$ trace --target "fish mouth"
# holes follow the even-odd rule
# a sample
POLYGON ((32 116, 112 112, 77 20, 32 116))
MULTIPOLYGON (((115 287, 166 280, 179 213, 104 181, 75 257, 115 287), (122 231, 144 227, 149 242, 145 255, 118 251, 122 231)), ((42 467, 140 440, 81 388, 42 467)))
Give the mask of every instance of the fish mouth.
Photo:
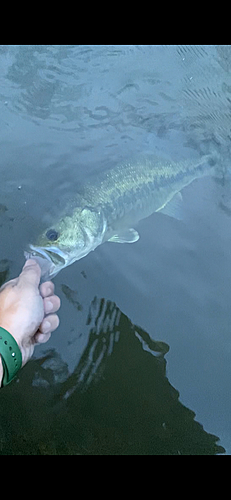
POLYGON ((32 252, 47 259, 56 265, 66 265, 66 255, 61 250, 56 247, 52 247, 52 246, 48 248, 46 247, 38 247, 31 245, 29 245, 30 249, 32 252))
POLYGON ((37 247, 29 244, 29 250, 24 252, 25 259, 34 259, 39 265, 41 269, 41 277, 43 281, 54 277, 62 268, 66 267, 67 263, 67 256, 61 250, 56 247, 37 247))

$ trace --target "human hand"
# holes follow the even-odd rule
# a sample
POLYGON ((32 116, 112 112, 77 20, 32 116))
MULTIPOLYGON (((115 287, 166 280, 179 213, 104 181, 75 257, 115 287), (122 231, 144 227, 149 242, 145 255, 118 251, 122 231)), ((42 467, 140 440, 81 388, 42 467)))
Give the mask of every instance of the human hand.
POLYGON ((32 357, 35 344, 47 342, 50 338, 51 334, 59 325, 59 319, 56 313, 60 307, 60 300, 58 296, 54 294, 54 284, 50 281, 42 283, 39 287, 41 274, 41 270, 38 264, 32 259, 28 259, 25 264, 19 277, 11 280, 3 285, 0 289, 0 326, 6 329, 15 339, 22 353, 22 366, 32 357))

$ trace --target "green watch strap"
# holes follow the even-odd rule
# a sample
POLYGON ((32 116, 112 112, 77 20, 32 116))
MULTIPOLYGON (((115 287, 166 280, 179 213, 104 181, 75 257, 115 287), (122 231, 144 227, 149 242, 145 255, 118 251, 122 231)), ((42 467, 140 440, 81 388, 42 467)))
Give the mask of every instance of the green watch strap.
POLYGON ((3 369, 3 374, 2 385, 4 386, 10 383, 15 376, 22 365, 22 356, 21 352, 17 343, 13 337, 8 331, 1 327, 0 328, 0 353, 2 361, 3 369))

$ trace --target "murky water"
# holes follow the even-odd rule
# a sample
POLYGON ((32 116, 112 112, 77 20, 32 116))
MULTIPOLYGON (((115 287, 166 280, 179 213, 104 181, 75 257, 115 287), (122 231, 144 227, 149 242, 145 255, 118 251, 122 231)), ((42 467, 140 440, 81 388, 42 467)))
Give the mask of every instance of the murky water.
MULTIPOLYGON (((194 182, 184 190, 185 218, 182 222, 157 213, 139 223, 140 240, 132 246, 106 243, 59 274, 54 281, 62 302, 59 328, 48 343, 36 349, 34 357, 19 374, 18 379, 0 391, 0 449, 2 454, 212 454, 231 453, 231 255, 230 180, 227 171, 221 181, 208 177, 194 182)), ((52 220, 75 190, 78 183, 98 171, 137 154, 150 152, 175 160, 194 158, 214 150, 219 153, 221 168, 229 170, 230 128, 230 97, 229 72, 231 64, 231 46, 0 46, 0 169, 1 173, 0 224, 1 228, 0 269, 1 282, 16 276, 24 263, 23 250, 44 224, 52 220)))

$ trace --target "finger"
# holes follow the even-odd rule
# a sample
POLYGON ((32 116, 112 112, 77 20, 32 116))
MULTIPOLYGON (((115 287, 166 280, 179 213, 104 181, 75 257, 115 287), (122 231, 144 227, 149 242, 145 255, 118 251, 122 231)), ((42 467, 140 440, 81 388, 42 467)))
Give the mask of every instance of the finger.
POLYGON ((39 328, 39 330, 43 333, 53 332, 59 325, 59 319, 57 314, 50 314, 46 316, 42 322, 39 328))
POLYGON ((58 311, 60 307, 61 303, 60 299, 58 296, 54 295, 53 296, 44 298, 44 300, 43 301, 45 314, 53 313, 58 311))
POLYGON ((18 279, 17 286, 23 287, 25 286, 32 285, 32 286, 37 288, 39 285, 40 280, 41 276, 41 270, 39 266, 34 260, 30 259, 29 258, 26 262, 18 279))
POLYGON ((49 281, 42 283, 40 286, 40 293, 43 298, 54 294, 54 284, 50 281, 49 281))
POLYGON ((47 334, 42 333, 39 331, 35 334, 34 339, 35 343, 38 344, 45 343, 49 340, 51 336, 51 332, 45 333, 47 334))

